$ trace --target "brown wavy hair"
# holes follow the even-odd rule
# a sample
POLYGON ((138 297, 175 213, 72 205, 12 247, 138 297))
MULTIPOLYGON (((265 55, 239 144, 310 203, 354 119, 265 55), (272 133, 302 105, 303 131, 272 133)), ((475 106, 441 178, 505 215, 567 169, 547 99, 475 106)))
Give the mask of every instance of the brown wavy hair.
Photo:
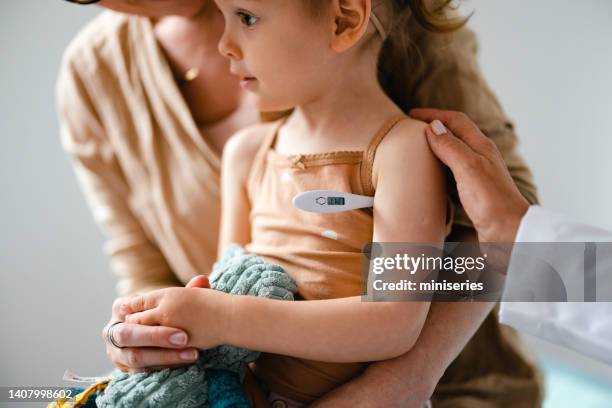
MULTIPOLYGON (((378 79, 385 92, 400 108, 406 112, 411 108, 413 95, 416 84, 424 73, 425 65, 423 54, 432 52, 432 47, 442 49, 450 33, 460 29, 465 25, 471 16, 463 17, 458 15, 457 10, 460 5, 460 0, 373 0, 373 8, 385 27, 388 34, 381 47, 378 59, 378 79), (379 9, 384 17, 377 14, 379 9)), ((315 15, 324 14, 325 6, 329 4, 328 0, 303 0, 306 4, 309 11, 315 15)))

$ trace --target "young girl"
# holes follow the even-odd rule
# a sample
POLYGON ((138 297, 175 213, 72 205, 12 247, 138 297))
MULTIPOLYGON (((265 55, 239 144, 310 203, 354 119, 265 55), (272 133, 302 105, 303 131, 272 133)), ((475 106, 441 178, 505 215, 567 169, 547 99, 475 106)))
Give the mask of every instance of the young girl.
POLYGON ((125 320, 133 323, 170 325, 188 330, 192 346, 202 349, 225 343, 265 352, 252 369, 272 399, 280 398, 298 405, 311 402, 362 372, 368 361, 389 359, 408 352, 417 339, 430 305, 426 302, 361 302, 361 250, 369 242, 421 242, 441 244, 449 230, 444 171, 429 149, 424 133, 426 124, 407 118, 389 95, 397 95, 393 77, 378 76, 380 64, 392 66, 396 48, 405 50, 406 20, 411 10, 406 1, 386 0, 373 7, 369 0, 216 0, 227 24, 218 49, 230 59, 232 72, 241 77, 241 85, 256 95, 260 111, 294 110, 286 119, 270 124, 258 125, 240 132, 226 145, 223 158, 221 252, 231 243, 245 245, 248 250, 284 267, 298 283, 299 297, 308 302, 281 302, 250 297, 237 297, 204 289, 171 288, 136 298, 129 311, 135 312, 125 320), (301 191, 327 189, 374 196, 373 212, 358 210, 332 214, 307 213, 292 206, 292 198, 301 191))

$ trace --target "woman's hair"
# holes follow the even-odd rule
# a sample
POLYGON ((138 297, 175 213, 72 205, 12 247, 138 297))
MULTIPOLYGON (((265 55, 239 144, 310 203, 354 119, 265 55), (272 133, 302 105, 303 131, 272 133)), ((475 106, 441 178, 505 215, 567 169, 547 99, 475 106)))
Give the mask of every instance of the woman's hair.
MULTIPOLYGON (((445 33, 450 33, 464 26, 471 16, 463 17, 457 16, 457 10, 460 0, 373 0, 373 11, 381 21, 385 28, 387 35, 381 47, 378 59, 378 79, 385 92, 400 108, 406 112, 412 107, 412 99, 415 85, 423 74, 425 64, 423 58, 424 51, 431 53, 435 51, 426 48, 436 47, 437 39, 443 40, 445 33)), ((316 15, 323 14, 328 0, 303 0, 306 4, 309 11, 316 15)))
POLYGON ((457 30, 466 24, 469 17, 457 17, 457 3, 452 0, 381 0, 383 5, 387 5, 391 16, 387 30, 388 35, 382 46, 378 59, 378 79, 385 92, 402 110, 406 112, 413 107, 415 86, 423 76, 425 67, 424 54, 433 55, 441 50, 446 39, 445 33, 450 33, 457 30))

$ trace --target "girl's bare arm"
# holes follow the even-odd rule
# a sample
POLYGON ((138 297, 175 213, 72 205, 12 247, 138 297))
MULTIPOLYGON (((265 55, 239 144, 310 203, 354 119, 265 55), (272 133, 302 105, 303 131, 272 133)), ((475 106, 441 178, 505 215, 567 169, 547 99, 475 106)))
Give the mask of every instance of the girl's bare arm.
POLYGON ((247 181, 256 155, 270 125, 265 123, 244 129, 229 139, 224 148, 223 152, 221 182, 221 216, 219 236, 218 254, 219 258, 223 255, 228 246, 233 243, 243 246, 250 242, 250 222, 249 217, 251 208, 247 191, 247 181))

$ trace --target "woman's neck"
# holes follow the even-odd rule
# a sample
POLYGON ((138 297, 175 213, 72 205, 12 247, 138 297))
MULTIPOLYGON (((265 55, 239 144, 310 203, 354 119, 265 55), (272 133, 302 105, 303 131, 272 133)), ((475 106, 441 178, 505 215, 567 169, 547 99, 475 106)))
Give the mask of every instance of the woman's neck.
POLYGON ((154 29, 156 38, 168 61, 183 96, 198 126, 207 127, 215 124, 230 116, 240 105, 242 94, 238 79, 230 73, 228 60, 221 56, 217 49, 217 44, 223 32, 223 17, 217 10, 212 1, 193 17, 171 16, 164 17, 154 21, 154 29), (197 75, 191 80, 186 80, 186 74, 189 70, 197 75))

